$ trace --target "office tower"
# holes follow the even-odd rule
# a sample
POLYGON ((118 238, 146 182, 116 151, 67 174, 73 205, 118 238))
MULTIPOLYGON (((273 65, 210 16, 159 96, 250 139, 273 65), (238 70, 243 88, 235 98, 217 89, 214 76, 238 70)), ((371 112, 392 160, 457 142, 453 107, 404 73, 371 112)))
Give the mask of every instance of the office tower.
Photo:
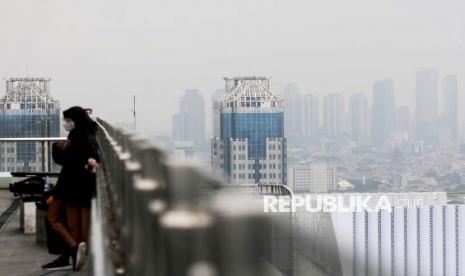
POLYGON ((275 96, 270 89, 269 79, 265 77, 235 77, 233 78, 225 78, 225 95, 222 99, 218 109, 220 120, 220 134, 212 138, 212 167, 214 171, 222 173, 229 178, 232 183, 239 184, 286 184, 286 139, 284 135, 284 109, 282 100, 275 96))
POLYGON ((327 137, 332 138, 336 138, 342 135, 344 130, 344 121, 345 111, 343 97, 338 94, 331 94, 325 96, 324 101, 324 127, 327 137))
POLYGON ((220 118, 219 113, 220 115, 219 109, 221 105, 220 99, 225 95, 225 93, 224 89, 217 89, 215 93, 213 94, 211 98, 212 104, 212 136, 214 137, 218 137, 220 132, 220 118))
POLYGON ((368 136, 368 108, 367 99, 365 95, 360 93, 357 93, 352 96, 350 100, 350 118, 351 122, 350 126, 352 138, 359 143, 363 143, 367 142, 368 136))
POLYGON ((288 171, 288 182, 293 191, 299 193, 326 193, 335 189, 336 185, 336 172, 335 168, 329 166, 325 163, 313 163, 308 166, 300 166, 290 167, 288 171))
POLYGON ((285 115, 285 128, 286 136, 297 137, 304 137, 311 138, 317 135, 319 123, 319 107, 318 98, 313 95, 303 95, 298 93, 297 86, 295 83, 288 83, 284 89, 284 106, 286 110, 285 115))
POLYGON ((286 110, 285 115, 285 130, 286 136, 297 136, 302 129, 301 119, 302 115, 302 104, 300 100, 302 96, 298 92, 296 83, 288 83, 284 88, 283 98, 285 110, 286 110))
POLYGON ((390 135, 394 128, 395 111, 394 106, 394 85, 392 79, 388 79, 380 81, 374 83, 373 90, 373 114, 371 130, 371 136, 373 145, 382 146, 385 141, 390 135))
POLYGON ((304 136, 309 138, 313 138, 317 136, 319 127, 319 104, 317 96, 308 94, 303 96, 303 124, 304 136))
POLYGON ((172 120, 173 126, 173 130, 172 137, 173 135, 173 140, 178 141, 192 141, 190 135, 190 131, 189 127, 190 123, 190 117, 188 114, 184 113, 179 113, 174 115, 173 114, 172 120))
MULTIPOLYGON (((180 99, 179 112, 175 117, 178 116, 177 119, 173 119, 173 123, 178 122, 182 123, 184 119, 188 121, 186 131, 185 140, 190 140, 194 141, 194 145, 197 147, 201 146, 205 144, 205 107, 204 100, 202 94, 198 90, 194 89, 189 89, 185 91, 184 96, 180 99), (186 117, 181 119, 180 118, 186 116, 186 117)), ((172 129, 177 129, 174 125, 172 129)))
POLYGON ((457 142, 458 130, 458 86, 457 75, 449 75, 444 78, 443 85, 444 100, 443 104, 445 125, 450 137, 450 142, 457 142))
MULTIPOLYGON (((50 95, 49 88, 50 79, 40 78, 11 78, 6 81, 6 95, 0 99, 0 137, 5 138, 48 137, 60 137, 60 109, 59 102, 50 95)), ((18 142, 14 143, 0 143, 0 171, 21 171, 28 172, 45 170, 44 165, 48 161, 46 156, 42 157, 42 147, 41 143, 35 142, 18 142)))
POLYGON ((409 133, 410 131, 410 110, 408 106, 400 106, 400 107, 396 109, 396 117, 395 130, 409 133))
POLYGON ((424 69, 417 72, 416 77, 416 117, 415 136, 417 140, 424 140, 426 144, 433 144, 437 143, 437 128, 438 102, 437 73, 436 69, 424 69))

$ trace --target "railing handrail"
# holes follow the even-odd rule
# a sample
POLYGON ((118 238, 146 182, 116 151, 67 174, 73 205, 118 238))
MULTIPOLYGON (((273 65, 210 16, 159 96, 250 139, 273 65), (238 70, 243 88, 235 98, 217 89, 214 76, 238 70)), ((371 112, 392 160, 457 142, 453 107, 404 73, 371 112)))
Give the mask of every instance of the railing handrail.
MULTIPOLYGON (((209 270, 214 275, 270 275, 268 268, 283 269, 287 271, 291 266, 292 232, 276 229, 278 223, 271 223, 260 207, 260 201, 256 196, 232 189, 224 189, 224 187, 235 188, 235 184, 228 186, 219 179, 185 163, 173 162, 167 159, 164 153, 151 142, 114 127, 98 118, 99 129, 97 136, 102 156, 102 170, 98 173, 97 201, 95 205, 106 209, 111 219, 99 223, 101 231, 108 231, 99 242, 101 251, 97 257, 105 266, 113 263, 113 267, 98 267, 98 271, 105 271, 105 275, 152 275, 156 276, 207 275, 209 270), (275 259, 276 253, 270 252, 283 245, 285 253, 276 254, 286 256, 284 261, 275 259), (273 249, 269 248, 271 243, 279 244, 273 249), (200 272, 195 272, 197 265, 200 272), (277 238, 281 240, 270 241, 277 238)), ((273 194, 289 191, 273 186, 273 194)), ((284 216, 286 227, 290 226, 290 216, 284 216)), ((257 192, 257 185, 246 186, 253 192, 257 192)))
POLYGON ((13 137, 9 138, 0 138, 0 142, 39 142, 58 141, 65 140, 68 138, 66 137, 13 137))

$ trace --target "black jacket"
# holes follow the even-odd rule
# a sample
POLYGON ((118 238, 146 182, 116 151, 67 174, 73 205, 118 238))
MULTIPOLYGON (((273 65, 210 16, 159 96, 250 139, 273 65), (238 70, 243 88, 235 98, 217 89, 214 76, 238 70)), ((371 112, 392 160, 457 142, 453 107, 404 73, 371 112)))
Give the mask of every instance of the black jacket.
POLYGON ((96 178, 96 174, 85 168, 89 158, 94 158, 98 163, 100 160, 98 145, 93 131, 82 131, 78 129, 73 129, 69 134, 68 139, 71 143, 67 148, 63 150, 58 147, 56 142, 53 144, 52 155, 55 162, 62 166, 54 192, 54 198, 63 200, 66 203, 74 205, 89 207, 91 199, 95 192, 96 178))

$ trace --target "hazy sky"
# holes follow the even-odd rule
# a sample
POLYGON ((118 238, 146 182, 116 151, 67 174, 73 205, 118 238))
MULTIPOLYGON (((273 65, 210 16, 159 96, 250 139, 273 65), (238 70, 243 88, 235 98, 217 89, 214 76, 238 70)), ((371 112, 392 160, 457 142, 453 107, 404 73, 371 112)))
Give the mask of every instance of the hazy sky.
MULTIPOLYGON (((304 1, 242 0, 223 1, 219 0, 162 1, 150 0, 25 0, 21 1, 0 1, 0 79, 16 76, 44 76, 52 78, 52 94, 61 100, 63 108, 76 104, 94 107, 98 115, 118 121, 131 121, 131 98, 133 93, 137 94, 140 130, 147 135, 171 134, 171 115, 177 111, 178 100, 186 88, 199 88, 208 102, 215 89, 223 87, 223 76, 264 74, 271 77, 273 87, 279 89, 287 82, 296 81, 301 92, 320 94, 337 92, 347 95, 359 92, 370 94, 373 81, 394 77, 397 104, 414 103, 414 74, 417 69, 425 67, 438 67, 440 79, 447 73, 457 73, 461 83, 465 77, 465 1, 461 0, 340 0, 304 1)), ((1 95, 5 90, 2 83, 1 95)))

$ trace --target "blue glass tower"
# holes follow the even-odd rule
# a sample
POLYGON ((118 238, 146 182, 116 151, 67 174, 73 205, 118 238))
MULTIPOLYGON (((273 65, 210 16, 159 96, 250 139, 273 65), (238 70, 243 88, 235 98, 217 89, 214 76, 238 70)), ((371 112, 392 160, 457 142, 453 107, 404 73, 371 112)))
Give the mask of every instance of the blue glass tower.
MULTIPOLYGON (((6 95, 0 99, 0 138, 50 137, 58 137, 60 133, 60 111, 59 102, 55 100, 50 96, 49 89, 49 79, 37 78, 13 78, 6 81, 6 95)), ((35 171, 40 171, 42 168, 42 154, 41 145, 36 142, 17 142, 15 143, 2 143, 0 146, 0 170, 5 171, 22 171, 26 172, 35 171)))
POLYGON ((282 100, 277 98, 270 90, 269 79, 262 77, 244 77, 242 78, 225 78, 226 84, 225 95, 215 103, 215 122, 220 126, 214 126, 214 137, 212 143, 212 166, 214 170, 221 172, 236 184, 286 184, 286 140, 284 136, 284 109, 282 100))

